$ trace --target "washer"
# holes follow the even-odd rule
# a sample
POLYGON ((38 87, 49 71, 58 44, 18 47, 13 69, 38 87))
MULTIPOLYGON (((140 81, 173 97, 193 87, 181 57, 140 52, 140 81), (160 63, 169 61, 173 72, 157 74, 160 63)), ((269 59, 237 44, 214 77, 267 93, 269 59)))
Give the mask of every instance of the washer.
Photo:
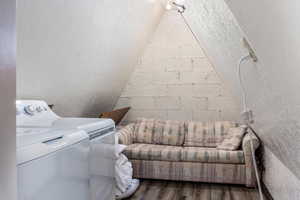
POLYGON ((89 168, 90 180, 90 192, 91 200, 107 200, 114 199, 115 176, 115 163, 116 159, 115 154, 115 125, 114 121, 110 119, 90 118, 62 118, 55 114, 49 107, 45 101, 27 100, 20 100, 16 102, 17 108, 17 126, 23 128, 37 128, 57 130, 58 129, 66 129, 75 128, 79 130, 84 130, 89 135, 90 143, 89 168))
POLYGON ((88 165, 89 155, 89 140, 88 136, 84 131, 76 130, 52 130, 29 128, 17 128, 17 168, 18 176, 17 180, 18 186, 18 200, 64 200, 68 199, 77 200, 86 200, 90 198, 89 187, 89 169, 88 165))

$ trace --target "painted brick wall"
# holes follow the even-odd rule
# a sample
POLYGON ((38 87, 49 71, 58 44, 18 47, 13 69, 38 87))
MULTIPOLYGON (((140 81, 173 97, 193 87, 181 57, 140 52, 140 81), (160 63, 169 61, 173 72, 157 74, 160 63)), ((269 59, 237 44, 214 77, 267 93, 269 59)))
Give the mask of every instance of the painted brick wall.
POLYGON ((233 120, 238 119, 239 115, 239 108, 215 71, 202 49, 197 43, 181 17, 176 11, 169 11, 164 15, 152 39, 149 43, 139 61, 132 75, 116 105, 115 108, 119 108, 129 106, 132 108, 125 118, 123 122, 129 122, 134 120, 138 117, 147 117, 165 119, 190 120, 199 120, 203 121, 228 119, 233 120))

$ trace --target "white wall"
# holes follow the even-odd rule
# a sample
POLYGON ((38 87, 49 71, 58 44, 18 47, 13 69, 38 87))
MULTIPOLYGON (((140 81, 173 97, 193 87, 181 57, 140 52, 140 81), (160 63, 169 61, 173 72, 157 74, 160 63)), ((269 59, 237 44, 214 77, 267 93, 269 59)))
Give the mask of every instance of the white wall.
POLYGON ((213 120, 236 120, 239 116, 239 108, 228 90, 227 90, 200 46, 198 44, 179 13, 176 11, 170 11, 165 13, 152 38, 147 45, 136 66, 134 71, 116 106, 118 108, 128 106, 132 107, 123 122, 127 123, 135 120, 139 117, 143 117, 165 119, 206 121, 213 120))
POLYGON ((15 62, 15 51, 16 46, 15 39, 16 36, 15 31, 15 1, 11 0, 1 0, 0 3, 0 95, 0 145, 0 198, 4 200, 16 200, 16 141, 15 118, 15 71, 16 67, 15 62))
POLYGON ((298 66, 300 62, 300 41, 299 37, 300 31, 298 24, 299 14, 298 9, 300 5, 300 1, 273 1, 269 0, 239 1, 227 0, 239 22, 239 24, 223 0, 190 0, 186 2, 188 8, 185 14, 194 30, 202 41, 205 49, 219 72, 230 87, 237 98, 241 97, 236 73, 236 64, 238 59, 247 53, 240 41, 246 34, 259 58, 259 62, 255 64, 249 62, 243 65, 244 80, 248 93, 249 107, 253 109, 255 116, 255 128, 266 146, 266 161, 267 171, 265 181, 275 199, 285 199, 294 200, 298 199, 300 185, 293 185, 300 176, 300 127, 299 121, 300 117, 300 96, 298 91, 300 84, 300 71, 298 66), (271 176, 277 173, 280 168, 281 175, 286 177, 284 180, 285 190, 277 190, 283 183, 271 176), (240 23, 245 33, 240 29, 240 23))
POLYGON ((268 187, 269 192, 271 193, 275 200, 299 200, 300 198, 300 180, 272 153, 269 149, 265 149, 265 164, 266 170, 264 180, 265 185, 269 186, 268 187))
POLYGON ((283 199, 282 194, 286 195, 285 199, 300 199, 300 119, 300 97, 299 93, 300 81, 300 71, 299 67, 300 59, 300 31, 299 22, 300 14, 299 10, 300 6, 300 2, 296 0, 287 1, 283 2, 278 0, 267 0, 259 1, 255 0, 241 3, 236 1, 227 1, 229 5, 255 49, 263 65, 260 71, 262 79, 266 84, 268 88, 261 91, 267 94, 260 97, 262 102, 257 109, 261 123, 256 126, 261 130, 263 139, 268 147, 279 160, 271 159, 278 167, 269 170, 270 172, 266 174, 277 174, 282 164, 286 166, 286 170, 279 174, 289 178, 281 191, 282 182, 278 179, 272 182, 267 179, 273 179, 267 175, 265 181, 276 199, 283 199), (255 15, 248 10, 255 10, 255 15))
POLYGON ((64 1, 58 0, 19 0, 17 17, 18 23, 18 57, 17 86, 17 97, 25 99, 46 99, 48 103, 55 104, 55 111, 59 114, 65 116, 97 116, 101 112, 111 110, 119 97, 123 88, 126 83, 135 63, 149 37, 155 28, 163 11, 160 1, 142 0, 68 0, 64 1))

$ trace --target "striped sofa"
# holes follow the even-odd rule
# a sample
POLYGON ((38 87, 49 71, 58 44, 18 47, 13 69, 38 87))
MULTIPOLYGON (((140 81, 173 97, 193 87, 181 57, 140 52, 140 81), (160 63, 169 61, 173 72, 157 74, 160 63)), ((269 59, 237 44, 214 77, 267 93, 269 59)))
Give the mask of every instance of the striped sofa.
MULTIPOLYGON (((124 153, 130 160, 133 166, 135 178, 156 179, 183 181, 208 182, 217 183, 244 184, 249 187, 254 187, 256 182, 255 177, 251 154, 250 139, 248 134, 245 135, 240 148, 234 151, 220 150, 216 148, 226 137, 230 128, 238 126, 238 124, 229 121, 207 122, 201 122, 185 121, 185 122, 166 120, 144 119, 138 119, 136 122, 128 125, 119 130, 118 134, 119 138, 119 143, 127 145, 124 153)), ((259 145, 259 141, 257 137, 252 137, 255 150, 259 145)))

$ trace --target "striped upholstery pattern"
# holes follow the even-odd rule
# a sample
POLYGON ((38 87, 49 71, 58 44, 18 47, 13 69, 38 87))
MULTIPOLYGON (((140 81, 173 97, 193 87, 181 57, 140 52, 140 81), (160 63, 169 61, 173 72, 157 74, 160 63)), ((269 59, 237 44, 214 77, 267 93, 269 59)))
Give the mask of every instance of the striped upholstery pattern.
POLYGON ((227 135, 230 128, 238 126, 237 125, 237 124, 233 122, 228 121, 206 122, 198 122, 191 121, 187 122, 187 132, 185 136, 185 139, 184 146, 193 147, 215 147, 223 141, 227 135))
POLYGON ((246 173, 245 165, 231 164, 200 163, 192 162, 180 162, 160 161, 138 160, 131 160, 133 167, 133 175, 135 178, 156 179, 183 181, 209 182, 218 183, 244 184, 245 184, 246 180, 245 172, 246 173))
POLYGON ((134 135, 134 141, 138 143, 158 144, 165 145, 169 145, 180 146, 182 145, 184 141, 185 131, 185 127, 184 122, 169 120, 163 120, 147 119, 141 118, 143 119, 138 119, 136 125, 134 135))
POLYGON ((260 143, 258 138, 254 135, 252 133, 252 135, 250 138, 250 134, 248 132, 244 137, 242 146, 244 153, 245 158, 246 176, 246 186, 250 187, 254 187, 256 182, 255 179, 256 179, 255 176, 254 166, 252 156, 251 145, 251 137, 253 143, 254 149, 255 150, 259 147, 260 143))
POLYGON ((134 138, 134 142, 139 143, 145 143, 152 144, 153 139, 155 119, 148 119, 140 118, 139 120, 138 118, 135 124, 134 138))
POLYGON ((181 159, 182 147, 163 145, 144 144, 136 143, 126 148, 124 153, 129 159, 144 160, 152 160, 171 161, 180 161, 181 159))
POLYGON ((147 144, 136 143, 127 147, 124 153, 129 159, 142 160, 149 160, 172 161, 180 161, 191 162, 214 163, 222 163, 241 164, 245 163, 243 151, 227 151, 217 150, 214 148, 185 147, 163 145, 159 145, 147 144))
MULTIPOLYGON (((229 129, 238 126, 233 122, 188 122, 164 121, 149 119, 140 119, 135 123, 127 126, 119 131, 119 143, 129 145, 124 152, 133 164, 134 177, 139 178, 172 180, 222 183, 243 184, 249 187, 253 187, 256 185, 254 169, 251 154, 251 138, 248 132, 244 137, 242 141, 242 149, 237 151, 232 151, 220 150, 216 148, 224 139, 229 137, 228 133, 229 129)), ((252 140, 254 144, 254 150, 256 150, 260 144, 258 138, 253 135, 252 140)))
POLYGON ((181 161, 191 162, 212 163, 226 163, 237 164, 241 164, 245 163, 244 155, 243 151, 228 151, 218 150, 214 148, 210 148, 190 147, 185 147, 183 148, 182 157, 181 161))
POLYGON ((135 124, 133 123, 131 124, 129 124, 126 126, 117 131, 118 140, 119 144, 129 145, 133 143, 133 138, 134 138, 133 136, 135 124))

